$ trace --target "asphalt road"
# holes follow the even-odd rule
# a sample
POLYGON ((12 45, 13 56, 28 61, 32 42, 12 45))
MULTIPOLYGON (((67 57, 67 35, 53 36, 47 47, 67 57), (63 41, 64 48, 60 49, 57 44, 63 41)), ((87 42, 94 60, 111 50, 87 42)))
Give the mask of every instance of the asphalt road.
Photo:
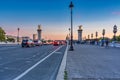
POLYGON ((36 47, 26 48, 22 48, 19 46, 12 46, 0 47, 0 80, 55 80, 56 78, 57 73, 61 62, 64 54, 64 52, 66 48, 66 46, 57 46, 47 45, 43 45, 45 46, 36 47))

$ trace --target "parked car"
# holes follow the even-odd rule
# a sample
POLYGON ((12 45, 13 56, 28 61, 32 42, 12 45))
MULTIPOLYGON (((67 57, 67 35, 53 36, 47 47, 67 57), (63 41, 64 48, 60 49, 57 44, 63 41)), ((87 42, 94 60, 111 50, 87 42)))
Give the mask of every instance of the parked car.
POLYGON ((53 44, 54 46, 58 46, 59 44, 59 42, 58 41, 54 41, 53 44))
POLYGON ((42 45, 42 41, 38 40, 34 40, 34 44, 35 46, 39 46, 42 45))
POLYGON ((26 39, 28 40, 22 40, 21 46, 24 47, 30 47, 34 46, 34 42, 30 39, 26 39))

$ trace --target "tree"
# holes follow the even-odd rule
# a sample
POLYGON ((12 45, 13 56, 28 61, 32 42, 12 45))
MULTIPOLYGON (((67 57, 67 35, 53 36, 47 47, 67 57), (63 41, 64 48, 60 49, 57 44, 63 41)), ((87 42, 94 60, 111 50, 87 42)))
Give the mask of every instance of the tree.
MULTIPOLYGON (((116 36, 116 41, 120 41, 120 35, 118 36, 116 36)), ((112 41, 114 41, 114 37, 113 35, 112 41)))
POLYGON ((5 34, 6 34, 4 30, 0 27, 0 39, 1 43, 3 41, 5 41, 5 34))
POLYGON ((15 39, 13 38, 7 38, 7 41, 10 42, 15 42, 15 39))
POLYGON ((116 40, 119 41, 120 41, 120 35, 118 36, 116 36, 116 40))

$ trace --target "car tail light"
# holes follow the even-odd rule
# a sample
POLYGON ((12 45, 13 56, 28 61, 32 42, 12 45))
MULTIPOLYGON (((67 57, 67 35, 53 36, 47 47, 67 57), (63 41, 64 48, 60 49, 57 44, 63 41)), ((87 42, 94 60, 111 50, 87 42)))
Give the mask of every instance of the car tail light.
POLYGON ((30 44, 28 42, 25 44, 30 44))

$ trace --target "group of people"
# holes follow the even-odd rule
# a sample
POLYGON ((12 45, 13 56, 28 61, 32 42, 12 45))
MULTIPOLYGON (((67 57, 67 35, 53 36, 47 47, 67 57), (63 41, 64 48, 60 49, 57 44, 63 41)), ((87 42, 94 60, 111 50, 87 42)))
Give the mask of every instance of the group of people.
POLYGON ((104 46, 104 43, 107 48, 109 44, 109 40, 108 39, 104 40, 102 38, 101 43, 102 43, 101 46, 104 46))
POLYGON ((75 42, 78 44, 85 44, 98 45, 108 47, 109 45, 109 41, 110 43, 109 39, 103 39, 99 41, 97 40, 93 40, 78 42, 80 41, 75 42))

